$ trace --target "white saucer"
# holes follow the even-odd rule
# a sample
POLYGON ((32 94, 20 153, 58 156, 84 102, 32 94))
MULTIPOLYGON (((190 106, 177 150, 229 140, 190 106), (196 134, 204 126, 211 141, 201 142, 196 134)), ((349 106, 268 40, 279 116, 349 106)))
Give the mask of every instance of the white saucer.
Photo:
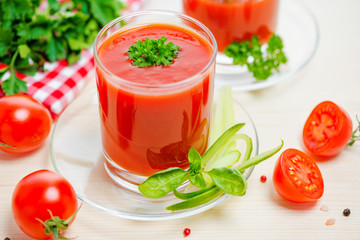
MULTIPOLYGON (((64 176, 73 186, 77 194, 78 198, 90 205, 109 214, 129 219, 144 220, 159 220, 180 218, 196 214, 209 209, 219 204, 230 196, 223 194, 211 201, 198 207, 182 211, 172 212, 165 209, 168 206, 180 201, 172 194, 160 199, 149 199, 140 194, 128 190, 114 183, 110 178, 105 171, 100 132, 100 122, 98 114, 98 103, 96 89, 91 89, 81 94, 73 103, 72 102, 62 114, 55 125, 51 141, 51 157, 55 170, 64 176)), ((253 139, 253 155, 258 154, 258 139, 255 127, 250 117, 242 107, 234 101, 235 118, 237 122, 243 122, 247 124, 241 131, 253 139)), ((251 174, 253 167, 246 172, 247 179, 251 174)))

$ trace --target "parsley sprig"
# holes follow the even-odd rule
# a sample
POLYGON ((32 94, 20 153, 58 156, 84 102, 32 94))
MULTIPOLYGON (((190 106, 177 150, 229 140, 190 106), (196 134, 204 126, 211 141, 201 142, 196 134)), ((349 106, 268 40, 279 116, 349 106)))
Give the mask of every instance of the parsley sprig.
POLYGON ((44 63, 65 59, 71 64, 77 61, 80 57, 81 49, 90 48, 99 30, 107 23, 120 15, 124 5, 121 1, 115 0, 74 0, 61 3, 57 0, 48 0, 48 8, 44 10, 39 9, 41 0, 4 0, 0 2, 0 62, 8 65, 0 70, 0 79, 4 81, 1 85, 2 90, 8 95, 27 91, 26 83, 15 75, 18 72, 31 76, 39 71, 44 70, 44 63), (6 71, 10 71, 10 76, 6 79, 2 79, 6 71))
POLYGON ((143 41, 139 40, 129 48, 127 52, 128 56, 131 61, 132 65, 136 65, 140 67, 149 67, 155 65, 160 65, 167 66, 173 63, 173 61, 177 56, 178 50, 179 52, 180 47, 171 42, 166 43, 167 38, 163 36, 159 39, 153 39, 147 38, 143 41))
POLYGON ((287 62, 287 58, 283 50, 283 43, 281 37, 275 34, 268 41, 266 50, 263 52, 259 39, 256 35, 252 37, 251 41, 235 42, 231 43, 224 51, 225 55, 233 59, 233 64, 237 65, 240 64, 241 66, 246 65, 249 71, 252 72, 254 77, 258 80, 265 80, 271 76, 275 71, 279 72, 279 68, 281 64, 285 64, 287 62))

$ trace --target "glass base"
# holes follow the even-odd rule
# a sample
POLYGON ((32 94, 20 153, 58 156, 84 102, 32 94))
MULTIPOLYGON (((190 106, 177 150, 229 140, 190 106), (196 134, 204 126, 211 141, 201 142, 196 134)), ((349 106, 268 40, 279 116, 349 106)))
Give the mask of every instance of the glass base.
POLYGON ((147 179, 147 176, 143 176, 141 175, 135 174, 124 169, 117 164, 104 152, 105 161, 104 163, 105 169, 110 178, 114 181, 114 183, 122 187, 134 192, 140 193, 138 189, 138 186, 147 179))

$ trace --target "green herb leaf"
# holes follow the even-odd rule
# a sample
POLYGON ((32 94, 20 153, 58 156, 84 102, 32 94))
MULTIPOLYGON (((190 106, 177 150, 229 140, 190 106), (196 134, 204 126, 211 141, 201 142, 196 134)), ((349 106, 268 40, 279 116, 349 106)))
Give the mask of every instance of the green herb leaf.
MULTIPOLYGON (((115 18, 115 17, 112 16, 118 16, 122 13, 121 12, 120 10, 124 8, 126 6, 121 2, 123 1, 105 0, 107 1, 101 0, 97 0, 95 1, 91 0, 87 0, 86 2, 90 4, 89 8, 93 15, 96 20, 103 26, 104 26, 109 22, 115 18)), ((82 4, 80 8, 83 8, 82 4)), ((85 2, 85 1, 81 1, 81 2, 85 2)))
POLYGON ((190 164, 189 168, 190 174, 189 179, 190 183, 197 187, 202 188, 206 187, 205 179, 200 171, 201 169, 201 155, 197 152, 195 148, 192 147, 189 149, 188 158, 190 164))
POLYGON ((190 170, 196 172, 200 171, 201 169, 201 156, 197 151, 195 148, 192 147, 189 149, 188 158, 190 165, 190 170))
POLYGON ((9 67, 10 71, 10 77, 2 82, 1 85, 2 90, 3 90, 6 95, 10 95, 15 94, 19 92, 27 92, 27 86, 26 82, 20 79, 16 76, 15 68, 14 65, 18 55, 19 55, 19 49, 17 49, 14 55, 11 60, 9 67))
POLYGON ((129 59, 132 60, 132 65, 136 65, 140 67, 149 67, 155 65, 160 65, 167 66, 173 63, 173 61, 177 56, 177 51, 181 48, 172 42, 166 43, 167 38, 163 36, 162 38, 158 39, 153 39, 147 38, 143 41, 138 40, 136 43, 131 46, 127 52, 129 59))
POLYGON ((202 188, 206 187, 206 183, 204 178, 202 174, 203 173, 197 172, 195 173, 190 173, 189 179, 190 183, 197 187, 202 188))
POLYGON ((19 52, 21 58, 27 58, 31 51, 31 49, 25 44, 20 45, 18 46, 19 52))
POLYGON ((236 169, 225 167, 221 168, 215 168, 208 172, 207 173, 209 174, 213 181, 216 185, 218 187, 223 191, 229 194, 237 196, 241 196, 245 194, 246 193, 247 185, 246 178, 236 169))
POLYGON ((179 187, 185 180, 188 176, 189 173, 178 167, 170 168, 165 170, 157 172, 148 178, 142 183, 138 186, 139 191, 145 196, 151 198, 160 198, 173 191, 179 187))
POLYGON ((10 77, 2 82, 1 87, 3 91, 4 91, 6 95, 10 95, 15 94, 21 92, 27 92, 27 86, 26 82, 18 78, 13 70, 11 70, 11 72, 10 77))
POLYGON ((233 64, 238 65, 246 65, 249 71, 252 72, 254 77, 258 80, 265 80, 271 76, 275 71, 279 72, 279 68, 281 64, 285 64, 287 62, 287 58, 283 50, 283 43, 281 37, 275 34, 274 34, 268 41, 266 50, 267 51, 263 52, 259 39, 256 35, 252 37, 251 42, 247 41, 240 42, 234 42, 229 45, 224 51, 225 55, 233 59, 233 64))
MULTIPOLYGON (((40 0, 2 0, 0 3, 0 62, 9 65, 11 76, 3 81, 2 88, 6 95, 15 94, 20 91, 27 92, 26 83, 17 78, 15 73, 20 72, 28 75, 32 75, 43 68, 45 60, 51 62, 59 60, 67 59, 69 64, 73 63, 79 59, 81 50, 89 48, 92 44, 99 30, 109 21, 116 18, 121 15, 121 11, 125 6, 120 0, 72 0, 68 1, 50 0, 47 1, 48 5, 48 9, 39 9, 40 0)), ((4 76, 4 72, 0 72, 0 79, 4 76)))

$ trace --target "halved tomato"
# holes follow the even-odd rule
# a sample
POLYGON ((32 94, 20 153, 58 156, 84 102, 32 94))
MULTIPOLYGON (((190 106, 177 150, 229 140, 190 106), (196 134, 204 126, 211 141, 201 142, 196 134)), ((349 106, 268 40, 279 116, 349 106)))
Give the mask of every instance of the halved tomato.
POLYGON ((352 135, 352 130, 353 126, 350 118, 346 111, 336 104, 330 101, 324 101, 319 104, 313 109, 304 126, 303 131, 303 141, 307 149, 312 153, 319 156, 333 156, 337 154, 346 147, 352 135))
POLYGON ((303 152, 296 149, 287 149, 280 156, 276 164, 273 175, 273 183, 275 188, 279 195, 288 200, 294 202, 309 202, 317 200, 323 195, 324 189, 324 185, 322 176, 320 170, 317 165, 316 162, 303 152))

